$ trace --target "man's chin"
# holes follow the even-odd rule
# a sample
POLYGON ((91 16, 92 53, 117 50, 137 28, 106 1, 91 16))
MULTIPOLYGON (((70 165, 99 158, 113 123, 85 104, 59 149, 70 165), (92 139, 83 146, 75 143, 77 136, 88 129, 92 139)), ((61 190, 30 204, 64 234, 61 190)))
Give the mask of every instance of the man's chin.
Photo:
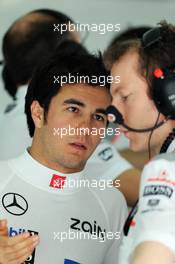
POLYGON ((131 140, 130 143, 130 149, 134 152, 144 152, 148 150, 145 146, 135 143, 134 144, 131 140))
POLYGON ((69 162, 67 165, 68 168, 71 169, 75 170, 75 172, 79 172, 83 170, 85 166, 86 163, 83 161, 79 162, 69 162))

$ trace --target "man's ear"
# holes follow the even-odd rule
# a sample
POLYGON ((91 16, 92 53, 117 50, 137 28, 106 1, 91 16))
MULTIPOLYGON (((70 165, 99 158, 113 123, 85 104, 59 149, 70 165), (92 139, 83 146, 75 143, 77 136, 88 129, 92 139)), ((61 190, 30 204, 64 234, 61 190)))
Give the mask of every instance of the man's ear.
POLYGON ((41 128, 43 126, 44 122, 44 109, 40 106, 39 102, 35 100, 36 101, 33 101, 30 108, 31 108, 31 114, 33 121, 35 125, 35 128, 41 128))

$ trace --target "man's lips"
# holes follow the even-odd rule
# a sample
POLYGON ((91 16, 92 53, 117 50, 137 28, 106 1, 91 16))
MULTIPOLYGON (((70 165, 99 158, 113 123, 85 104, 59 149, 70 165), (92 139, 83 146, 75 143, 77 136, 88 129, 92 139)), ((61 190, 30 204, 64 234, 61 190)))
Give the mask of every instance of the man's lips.
POLYGON ((75 148, 81 150, 87 150, 87 145, 83 144, 85 143, 76 142, 72 142, 74 143, 70 143, 68 144, 75 148))

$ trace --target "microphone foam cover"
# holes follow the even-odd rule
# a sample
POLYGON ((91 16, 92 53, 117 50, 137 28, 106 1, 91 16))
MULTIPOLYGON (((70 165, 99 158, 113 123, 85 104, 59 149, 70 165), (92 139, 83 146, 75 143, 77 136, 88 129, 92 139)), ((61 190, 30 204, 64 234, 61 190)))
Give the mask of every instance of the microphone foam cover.
POLYGON ((123 124, 124 120, 122 114, 116 109, 118 108, 116 108, 112 105, 110 105, 106 110, 108 117, 109 122, 113 122, 119 124, 123 124))

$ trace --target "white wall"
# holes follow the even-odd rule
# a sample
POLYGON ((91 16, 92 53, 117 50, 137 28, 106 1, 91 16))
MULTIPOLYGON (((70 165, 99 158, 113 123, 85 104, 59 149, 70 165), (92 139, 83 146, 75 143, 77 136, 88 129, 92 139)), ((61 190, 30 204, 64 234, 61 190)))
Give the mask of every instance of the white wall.
MULTIPOLYGON (((130 25, 155 25, 159 20, 165 19, 175 24, 175 0, 154 0, 150 1, 140 0, 42 0, 0 0, 0 59, 2 58, 1 45, 2 36, 13 21, 22 15, 31 10, 39 8, 53 8, 64 12, 71 16, 76 22, 83 23, 110 23, 114 24, 121 23, 121 30, 130 25)), ((92 51, 99 49, 103 50, 109 42, 111 38, 114 34, 110 32, 104 35, 91 31, 86 42, 87 47, 92 51)), ((0 112, 9 101, 9 98, 2 88, 3 85, 0 79, 0 112)))

